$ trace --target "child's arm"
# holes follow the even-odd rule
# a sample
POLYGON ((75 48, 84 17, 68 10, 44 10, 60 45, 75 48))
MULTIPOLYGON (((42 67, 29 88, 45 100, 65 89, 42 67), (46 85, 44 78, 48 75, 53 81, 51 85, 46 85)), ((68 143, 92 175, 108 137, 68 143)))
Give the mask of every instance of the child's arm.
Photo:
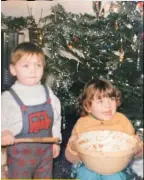
POLYGON ((2 94, 1 99, 1 145, 3 146, 10 145, 14 144, 14 138, 13 133, 9 125, 10 124, 9 115, 11 112, 9 108, 10 104, 10 101, 6 101, 8 100, 7 97, 8 92, 6 92, 2 94))
MULTIPOLYGON (((61 105, 59 100, 55 95, 52 90, 48 87, 50 95, 52 105, 54 114, 54 120, 52 129, 52 133, 54 137, 59 137, 61 140, 62 142, 61 127, 61 105)), ((53 158, 55 158, 59 156, 60 152, 60 145, 54 144, 53 145, 53 158)))
POLYGON ((144 146, 143 142, 139 136, 140 135, 135 135, 136 140, 137 138, 138 144, 137 150, 135 154, 134 159, 138 159, 142 157, 143 155, 143 146, 144 146))
POLYGON ((22 116, 19 107, 11 95, 8 91, 6 91, 2 93, 1 100, 1 141, 2 145, 4 145, 13 144, 14 138, 14 136, 18 134, 21 130, 21 121, 22 116), (20 123, 17 122, 19 122, 20 120, 20 123), (17 125, 18 123, 18 127, 17 125))
POLYGON ((54 120, 53 124, 52 131, 54 137, 59 137, 62 141, 61 128, 61 105, 59 100, 55 95, 52 90, 48 87, 50 95, 52 105, 54 114, 54 120))
POLYGON ((70 162, 73 164, 78 164, 76 163, 80 162, 80 159, 78 155, 78 152, 75 150, 74 143, 76 139, 74 136, 71 136, 68 142, 65 152, 65 158, 70 162))
POLYGON ((78 120, 74 127, 72 131, 71 137, 69 138, 65 152, 65 156, 67 160, 73 164, 76 164, 81 161, 80 160, 77 150, 76 152, 75 143, 78 138, 78 133, 76 133, 77 131, 76 132, 76 127, 77 127, 79 123, 78 124, 79 120, 78 120))
POLYGON ((137 159, 143 156, 143 142, 140 138, 139 135, 136 134, 135 129, 130 120, 129 119, 125 119, 127 120, 127 126, 128 134, 132 135, 137 141, 138 142, 138 146, 136 150, 134 158, 137 159))

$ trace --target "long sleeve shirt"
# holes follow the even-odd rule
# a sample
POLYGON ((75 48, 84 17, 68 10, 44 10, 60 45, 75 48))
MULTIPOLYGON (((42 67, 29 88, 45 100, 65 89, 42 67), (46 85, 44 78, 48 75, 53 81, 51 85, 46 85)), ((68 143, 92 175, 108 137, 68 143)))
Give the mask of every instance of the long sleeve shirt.
MULTIPOLYGON (((19 106, 9 91, 6 91, 2 93, 1 100, 1 131, 8 130, 12 132, 15 137, 21 131, 22 127, 22 114, 19 106)), ((17 82, 11 87, 14 90, 20 98, 23 103, 27 106, 29 106, 41 104, 45 102, 46 100, 46 94, 44 89, 42 85, 40 84, 39 84, 32 86, 26 86, 17 82)), ((54 114, 54 121, 52 129, 53 136, 58 137, 61 139, 62 139, 61 130, 61 107, 59 99, 55 96, 52 90, 48 87, 50 97, 54 114)))
POLYGON ((80 160, 78 154, 73 148, 73 143, 74 137, 80 135, 78 134, 82 133, 95 130, 105 130, 118 131, 126 133, 130 135, 134 135, 135 134, 135 130, 132 124, 128 118, 124 115, 120 113, 116 112, 116 113, 112 119, 110 120, 101 121, 96 119, 91 116, 88 116, 82 117, 79 119, 78 120, 74 127, 72 131, 72 134, 69 140, 66 148, 65 155, 67 160, 74 164, 78 163, 80 160))

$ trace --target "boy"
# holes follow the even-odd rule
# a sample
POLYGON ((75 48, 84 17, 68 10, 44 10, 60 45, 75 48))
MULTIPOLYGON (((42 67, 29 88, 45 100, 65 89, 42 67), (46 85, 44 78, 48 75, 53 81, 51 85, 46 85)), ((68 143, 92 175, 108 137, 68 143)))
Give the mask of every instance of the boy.
POLYGON ((40 82, 43 75, 44 68, 45 64, 45 56, 43 52, 40 48, 35 45, 28 42, 20 44, 13 50, 11 58, 10 71, 13 76, 16 76, 17 80, 15 84, 11 87, 9 91, 5 91, 2 95, 1 118, 1 141, 3 146, 11 145, 7 147, 7 156, 8 174, 8 178, 27 178, 31 179, 40 178, 52 178, 52 164, 53 158, 55 158, 59 155, 60 151, 60 146, 55 144, 31 143, 26 143, 14 144, 14 139, 27 137, 31 138, 36 137, 45 137, 52 136, 61 138, 61 111, 60 102, 58 98, 53 94, 52 90, 48 87, 43 86, 40 82))

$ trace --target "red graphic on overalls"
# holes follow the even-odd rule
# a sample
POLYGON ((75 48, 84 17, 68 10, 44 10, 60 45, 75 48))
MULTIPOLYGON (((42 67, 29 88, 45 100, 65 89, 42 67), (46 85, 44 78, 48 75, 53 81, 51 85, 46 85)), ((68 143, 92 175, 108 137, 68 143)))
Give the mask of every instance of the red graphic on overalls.
POLYGON ((24 154, 26 155, 31 154, 31 150, 29 149, 23 149, 23 154, 24 154))
POLYGON ((45 149, 40 148, 36 148, 36 151, 37 155, 44 155, 47 151, 46 147, 45 149))
POLYGON ((12 164, 13 162, 13 158, 9 157, 8 156, 7 162, 8 164, 12 164))
POLYGON ((41 130, 47 130, 49 128, 50 124, 50 119, 47 114, 46 111, 40 111, 42 112, 33 113, 29 115, 29 133, 37 133, 41 130))
POLYGON ((13 146, 12 151, 12 153, 15 157, 18 153, 18 151, 17 147, 13 146))
POLYGON ((29 172, 28 171, 24 171, 23 174, 24 176, 28 176, 29 172))
POLYGON ((36 159, 32 159, 30 160, 29 161, 30 165, 34 165, 38 162, 37 161, 36 159))
POLYGON ((18 162, 19 166, 23 167, 25 164, 24 160, 23 159, 19 159, 18 162))
POLYGON ((48 169, 48 172, 52 171, 53 165, 50 165, 48 169))
POLYGON ((39 172, 44 172, 45 170, 44 166, 43 166, 39 168, 38 171, 39 172))
POLYGON ((41 148, 36 148, 36 151, 37 155, 41 155, 41 148))
POLYGON ((47 149, 43 149, 42 152, 44 155, 47 151, 47 149))
POLYGON ((17 179, 19 174, 18 174, 17 170, 15 173, 14 171, 14 178, 16 178, 17 179))
POLYGON ((52 159, 50 155, 49 157, 46 158, 45 161, 48 162, 52 159))

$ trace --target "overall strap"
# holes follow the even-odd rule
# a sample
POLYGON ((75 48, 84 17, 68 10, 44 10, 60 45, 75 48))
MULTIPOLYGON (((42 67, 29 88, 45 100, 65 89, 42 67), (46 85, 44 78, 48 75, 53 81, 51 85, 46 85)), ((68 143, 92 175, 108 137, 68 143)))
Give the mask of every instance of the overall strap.
POLYGON ((17 94, 11 87, 9 91, 16 101, 17 103, 21 108, 22 110, 25 106, 26 107, 17 94))

